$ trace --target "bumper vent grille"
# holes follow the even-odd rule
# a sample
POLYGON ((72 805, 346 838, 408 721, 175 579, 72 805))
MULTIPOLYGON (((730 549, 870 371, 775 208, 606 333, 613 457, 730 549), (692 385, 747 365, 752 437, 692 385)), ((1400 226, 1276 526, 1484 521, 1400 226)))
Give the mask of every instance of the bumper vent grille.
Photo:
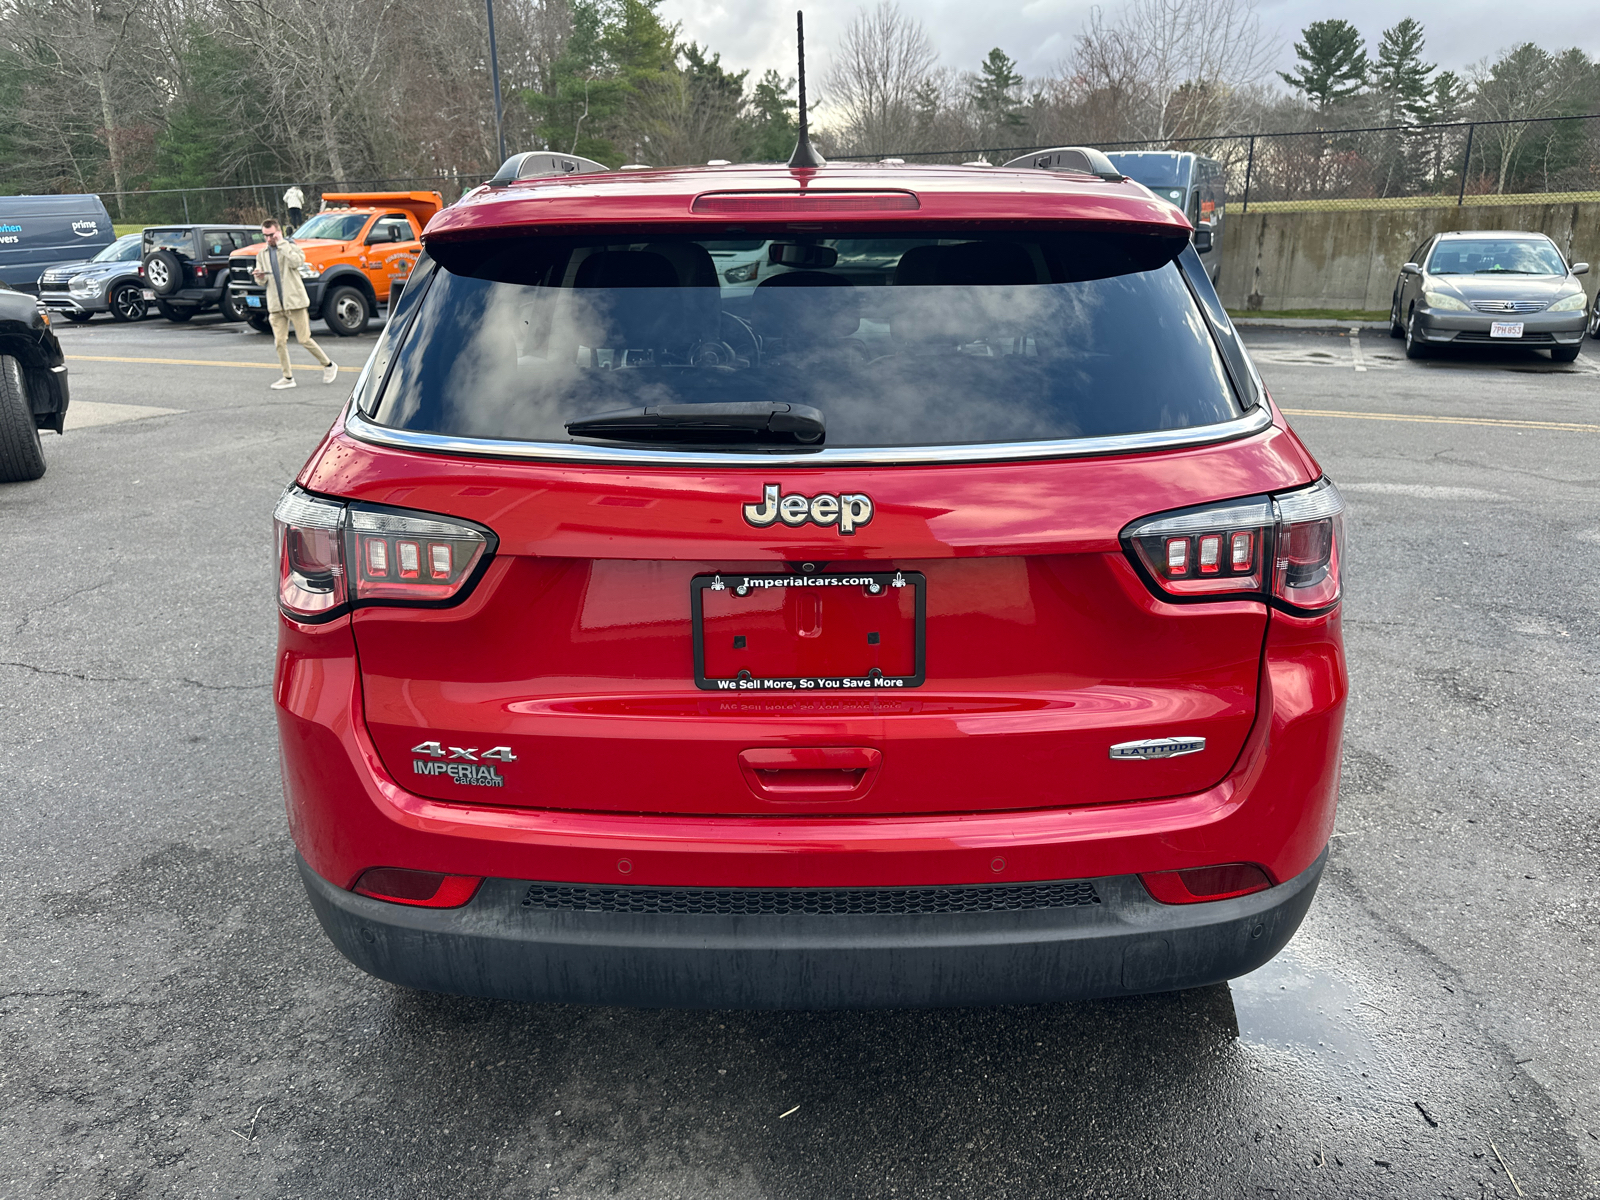
POLYGON ((1524 301, 1508 301, 1496 300, 1492 301, 1473 301, 1473 309, 1486 313, 1499 314, 1503 313, 1520 314, 1534 313, 1543 310, 1547 305, 1547 301, 1534 300, 1524 301))
POLYGON ((1527 332, 1520 338, 1496 338, 1485 332, 1470 331, 1458 333, 1453 340, 1458 343, 1505 345, 1525 345, 1532 344, 1549 345, 1555 342, 1553 335, 1547 332, 1527 332))
POLYGON ((909 915, 1020 911, 1088 906, 1101 903, 1092 883, 1080 880, 1031 884, 871 889, 749 889, 621 888, 549 884, 531 884, 521 904, 534 909, 637 914, 700 915, 909 915))

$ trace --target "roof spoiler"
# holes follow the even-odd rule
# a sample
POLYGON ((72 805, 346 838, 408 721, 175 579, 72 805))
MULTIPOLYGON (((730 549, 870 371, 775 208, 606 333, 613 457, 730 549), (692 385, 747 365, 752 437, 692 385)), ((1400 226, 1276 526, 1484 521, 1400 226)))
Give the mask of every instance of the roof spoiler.
POLYGON ((1123 182, 1127 177, 1119 171, 1102 151, 1090 147, 1076 146, 1054 148, 1035 152, 1016 158, 1004 164, 1005 168, 1028 168, 1089 174, 1111 182, 1123 182))
POLYGON ((487 181, 487 186, 505 186, 524 179, 605 172, 609 169, 599 162, 574 155, 567 155, 546 151, 530 151, 516 154, 508 158, 493 178, 487 181))

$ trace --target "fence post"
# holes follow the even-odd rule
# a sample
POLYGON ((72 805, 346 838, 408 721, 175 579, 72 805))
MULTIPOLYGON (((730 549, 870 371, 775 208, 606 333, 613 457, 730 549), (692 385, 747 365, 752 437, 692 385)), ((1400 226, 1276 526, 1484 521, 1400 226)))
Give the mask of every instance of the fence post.
POLYGON ((1461 183, 1458 198, 1458 207, 1463 206, 1473 138, 1476 122, 1468 125, 1469 130, 1463 162, 1461 183))
POLYGON ((1243 192, 1241 214, 1247 213, 1253 167, 1253 161, 1256 139, 1253 134, 1249 139, 1247 158, 1247 165, 1243 192))
POLYGON ((192 224, 190 216, 187 195, 186 191, 182 193, 182 199, 185 216, 185 224, 192 224))

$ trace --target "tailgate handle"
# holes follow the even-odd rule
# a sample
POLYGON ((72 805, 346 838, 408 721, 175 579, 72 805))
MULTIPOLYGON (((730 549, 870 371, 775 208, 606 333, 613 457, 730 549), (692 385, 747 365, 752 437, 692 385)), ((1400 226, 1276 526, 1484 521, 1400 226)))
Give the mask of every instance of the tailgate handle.
POLYGON ((748 749, 739 754, 740 769, 754 794, 766 799, 799 801, 854 800, 864 796, 874 783, 881 766, 882 755, 878 750, 864 747, 792 747, 748 749))

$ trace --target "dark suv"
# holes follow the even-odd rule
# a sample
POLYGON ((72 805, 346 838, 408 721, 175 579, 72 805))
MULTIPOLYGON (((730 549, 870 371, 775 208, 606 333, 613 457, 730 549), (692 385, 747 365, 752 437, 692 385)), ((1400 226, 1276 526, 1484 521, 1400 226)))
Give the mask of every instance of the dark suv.
POLYGON ((41 428, 62 433, 69 400, 67 370, 61 348, 50 326, 50 315, 38 307, 34 297, 18 292, 0 281, 0 483, 36 480, 45 473, 46 465, 39 438, 41 428))
POLYGON ((143 232, 141 257, 146 299, 154 301, 161 314, 170 321, 183 322, 215 305, 228 321, 244 320, 244 309, 228 291, 229 257, 237 250, 263 241, 259 227, 240 225, 175 225, 146 228, 143 232))

